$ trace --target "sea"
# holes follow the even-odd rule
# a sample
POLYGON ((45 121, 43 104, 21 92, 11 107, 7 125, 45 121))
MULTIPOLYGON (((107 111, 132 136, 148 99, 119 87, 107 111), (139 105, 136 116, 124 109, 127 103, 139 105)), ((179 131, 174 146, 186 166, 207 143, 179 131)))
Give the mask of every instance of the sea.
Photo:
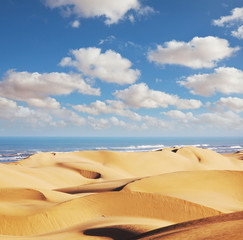
POLYGON ((126 152, 149 151, 155 151, 167 147, 175 147, 192 146, 210 149, 219 153, 231 153, 239 151, 243 151, 243 137, 202 137, 198 138, 192 137, 0 137, 0 162, 11 162, 20 160, 28 157, 33 154, 41 152, 57 152, 88 151, 122 151, 126 152))

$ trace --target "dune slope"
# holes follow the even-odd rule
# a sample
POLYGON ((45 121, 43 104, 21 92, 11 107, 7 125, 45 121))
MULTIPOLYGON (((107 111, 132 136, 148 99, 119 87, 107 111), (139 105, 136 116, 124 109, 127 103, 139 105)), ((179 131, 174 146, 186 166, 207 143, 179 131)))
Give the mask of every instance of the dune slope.
POLYGON ((88 239, 112 239, 116 240, 133 238, 140 239, 191 239, 202 231, 206 238, 213 236, 219 240, 221 235, 217 232, 221 227, 225 229, 225 236, 238 236, 237 232, 242 224, 243 198, 243 163, 241 154, 221 155, 210 150, 191 147, 165 149, 155 152, 108 152, 104 151, 90 152, 54 153, 40 153, 18 162, 0 165, 0 239, 88 239))

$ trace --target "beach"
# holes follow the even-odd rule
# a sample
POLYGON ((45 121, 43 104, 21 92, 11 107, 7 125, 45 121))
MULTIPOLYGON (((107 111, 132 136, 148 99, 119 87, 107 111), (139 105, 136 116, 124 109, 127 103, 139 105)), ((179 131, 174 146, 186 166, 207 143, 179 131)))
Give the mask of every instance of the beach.
POLYGON ((164 148, 157 151, 135 152, 103 151, 53 152, 44 152, 35 154, 19 161, 7 163, 0 163, 0 239, 61 239, 85 239, 89 240, 104 239, 213 239, 242 239, 243 217, 243 152, 222 154, 206 149, 190 146, 184 147, 164 148))

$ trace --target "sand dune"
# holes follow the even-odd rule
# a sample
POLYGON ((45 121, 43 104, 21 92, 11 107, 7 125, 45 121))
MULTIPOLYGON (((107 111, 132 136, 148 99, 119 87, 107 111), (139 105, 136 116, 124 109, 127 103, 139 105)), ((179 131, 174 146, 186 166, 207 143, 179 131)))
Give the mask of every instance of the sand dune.
POLYGON ((165 195, 178 198, 183 199, 224 212, 228 212, 243 211, 243 190, 242 186, 243 182, 243 171, 209 170, 204 171, 182 172, 171 173, 147 178, 132 183, 125 187, 127 190, 139 192, 146 192, 165 195))
POLYGON ((242 235, 243 223, 243 212, 239 212, 231 214, 226 214, 214 217, 206 218, 189 222, 178 224, 171 226, 155 230, 129 239, 132 240, 138 239, 143 240, 155 240, 159 239, 163 240, 170 239, 180 239, 201 240, 205 239, 210 240, 229 239, 234 240, 238 240, 243 239, 242 235))
POLYGON ((0 165, 0 239, 92 239, 189 239, 199 239, 193 237, 202 231, 206 239, 228 239, 221 236, 237 236, 240 226, 242 227, 243 195, 243 162, 241 153, 221 155, 210 150, 191 147, 165 149, 155 152, 113 152, 99 151, 63 153, 40 153, 18 162, 0 165), (218 233, 220 227, 227 229, 223 235, 218 233), (209 238, 209 230, 204 229, 211 229, 212 233, 209 238), (236 223, 232 229, 233 221, 236 223))

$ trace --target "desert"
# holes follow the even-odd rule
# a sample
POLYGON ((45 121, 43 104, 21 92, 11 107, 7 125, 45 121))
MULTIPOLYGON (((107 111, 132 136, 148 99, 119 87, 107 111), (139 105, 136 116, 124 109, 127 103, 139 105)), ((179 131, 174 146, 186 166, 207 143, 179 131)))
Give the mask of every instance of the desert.
POLYGON ((220 154, 211 150, 187 146, 179 148, 164 148, 159 151, 137 152, 86 151, 63 153, 46 152, 33 155, 25 159, 16 162, 0 164, 1 173, 0 178, 0 239, 74 239, 92 239, 112 239, 116 240, 123 239, 233 239, 242 239, 243 215, 243 153, 220 154))

